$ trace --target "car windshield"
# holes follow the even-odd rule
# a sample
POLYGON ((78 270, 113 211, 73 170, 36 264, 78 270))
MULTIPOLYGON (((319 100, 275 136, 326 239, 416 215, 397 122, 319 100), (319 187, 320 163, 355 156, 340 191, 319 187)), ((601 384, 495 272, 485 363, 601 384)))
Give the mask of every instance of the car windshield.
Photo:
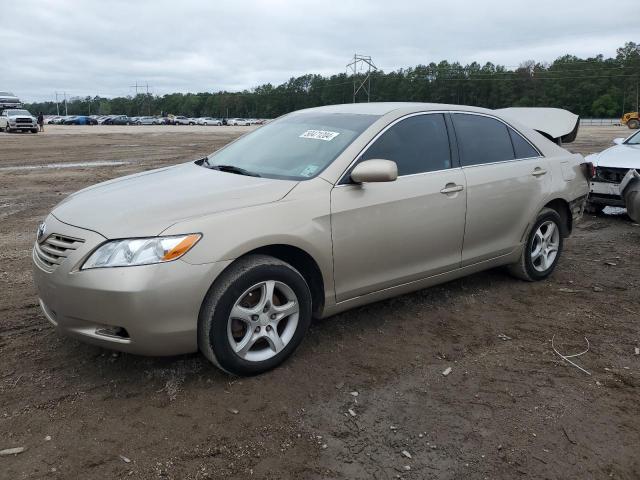
POLYGON ((236 167, 269 178, 304 180, 314 177, 327 167, 345 148, 379 117, 373 115, 304 112, 296 112, 283 117, 260 128, 222 149, 210 155, 206 163, 212 166, 221 165, 236 167))
POLYGON ((15 109, 17 110, 8 110, 8 114, 11 115, 24 115, 31 116, 30 112, 26 110, 21 110, 15 109))
POLYGON ((626 140, 625 144, 632 145, 640 145, 640 131, 638 132, 637 132, 632 136, 626 140))

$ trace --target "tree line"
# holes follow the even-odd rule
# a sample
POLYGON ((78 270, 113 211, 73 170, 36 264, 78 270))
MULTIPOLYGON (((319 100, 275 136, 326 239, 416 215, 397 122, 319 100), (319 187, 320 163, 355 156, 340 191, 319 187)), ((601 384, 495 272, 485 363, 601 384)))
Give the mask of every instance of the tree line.
MULTIPOLYGON (((605 58, 601 55, 584 59, 569 55, 562 56, 551 63, 524 62, 515 69, 489 63, 482 65, 474 62, 463 66, 457 62, 442 61, 389 72, 377 71, 371 73, 370 101, 410 101, 474 105, 493 109, 511 106, 540 107, 555 107, 569 110, 583 117, 615 118, 627 111, 636 111, 640 78, 640 44, 629 42, 617 49, 616 58, 605 58)), ((329 76, 309 74, 293 78, 279 85, 266 84, 239 92, 173 93, 160 96, 143 94, 115 98, 95 97, 73 98, 67 104, 69 114, 82 115, 98 114, 157 115, 163 112, 194 117, 206 116, 223 117, 272 118, 294 110, 330 104, 353 102, 354 83, 365 79, 362 75, 353 76, 342 73, 329 76)), ((56 103, 51 101, 25 105, 33 112, 56 114, 56 103)), ((364 90, 355 95, 358 102, 367 101, 364 90)), ((60 104, 60 114, 65 112, 60 104)))

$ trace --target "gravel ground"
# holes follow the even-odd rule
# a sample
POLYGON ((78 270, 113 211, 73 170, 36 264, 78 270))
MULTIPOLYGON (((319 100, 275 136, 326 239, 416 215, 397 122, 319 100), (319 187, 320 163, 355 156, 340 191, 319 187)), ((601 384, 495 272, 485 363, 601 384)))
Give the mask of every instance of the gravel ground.
MULTIPOLYGON (((549 280, 539 283, 517 282, 500 268, 315 322, 300 349, 284 366, 257 378, 237 379, 222 374, 196 354, 169 358, 148 358, 114 353, 58 336, 39 311, 30 273, 30 252, 37 224, 62 197, 87 185, 130 173, 201 157, 248 130, 242 127, 46 127, 46 133, 0 135, 0 450, 23 447, 25 452, 0 456, 0 479, 44 478, 127 478, 388 479, 640 478, 640 373, 639 336, 640 229, 622 213, 585 217, 568 240, 558 269, 549 280), (565 355, 586 349, 586 336, 591 350, 576 361, 592 375, 588 375, 562 361, 552 350, 551 339, 565 355)), ((570 149, 584 153, 598 151, 629 131, 618 127, 584 127, 570 149)))

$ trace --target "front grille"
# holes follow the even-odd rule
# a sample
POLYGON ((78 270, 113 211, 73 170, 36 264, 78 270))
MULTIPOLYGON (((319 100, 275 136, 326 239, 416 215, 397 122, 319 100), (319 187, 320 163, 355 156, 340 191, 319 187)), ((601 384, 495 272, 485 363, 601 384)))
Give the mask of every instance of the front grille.
POLYGON ((59 265, 75 250, 76 250, 85 240, 57 234, 50 234, 43 243, 36 242, 35 247, 35 253, 44 266, 51 270, 55 269, 59 265))
POLYGON ((17 118, 16 121, 16 123, 25 123, 32 124, 32 119, 28 118, 17 118))
POLYGON ((629 169, 622 168, 602 167, 596 167, 596 177, 592 180, 602 182, 619 184, 627 173, 629 169))

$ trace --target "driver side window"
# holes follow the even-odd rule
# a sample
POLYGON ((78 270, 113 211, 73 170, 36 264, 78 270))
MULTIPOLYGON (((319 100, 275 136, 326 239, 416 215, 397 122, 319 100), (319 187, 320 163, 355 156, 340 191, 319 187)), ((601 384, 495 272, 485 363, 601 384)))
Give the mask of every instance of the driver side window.
POLYGON ((396 162, 399 176, 416 174, 451 168, 451 155, 448 135, 444 115, 437 112, 437 114, 425 114, 412 116, 398 122, 387 130, 364 152, 359 161, 374 159, 384 159, 396 162))

